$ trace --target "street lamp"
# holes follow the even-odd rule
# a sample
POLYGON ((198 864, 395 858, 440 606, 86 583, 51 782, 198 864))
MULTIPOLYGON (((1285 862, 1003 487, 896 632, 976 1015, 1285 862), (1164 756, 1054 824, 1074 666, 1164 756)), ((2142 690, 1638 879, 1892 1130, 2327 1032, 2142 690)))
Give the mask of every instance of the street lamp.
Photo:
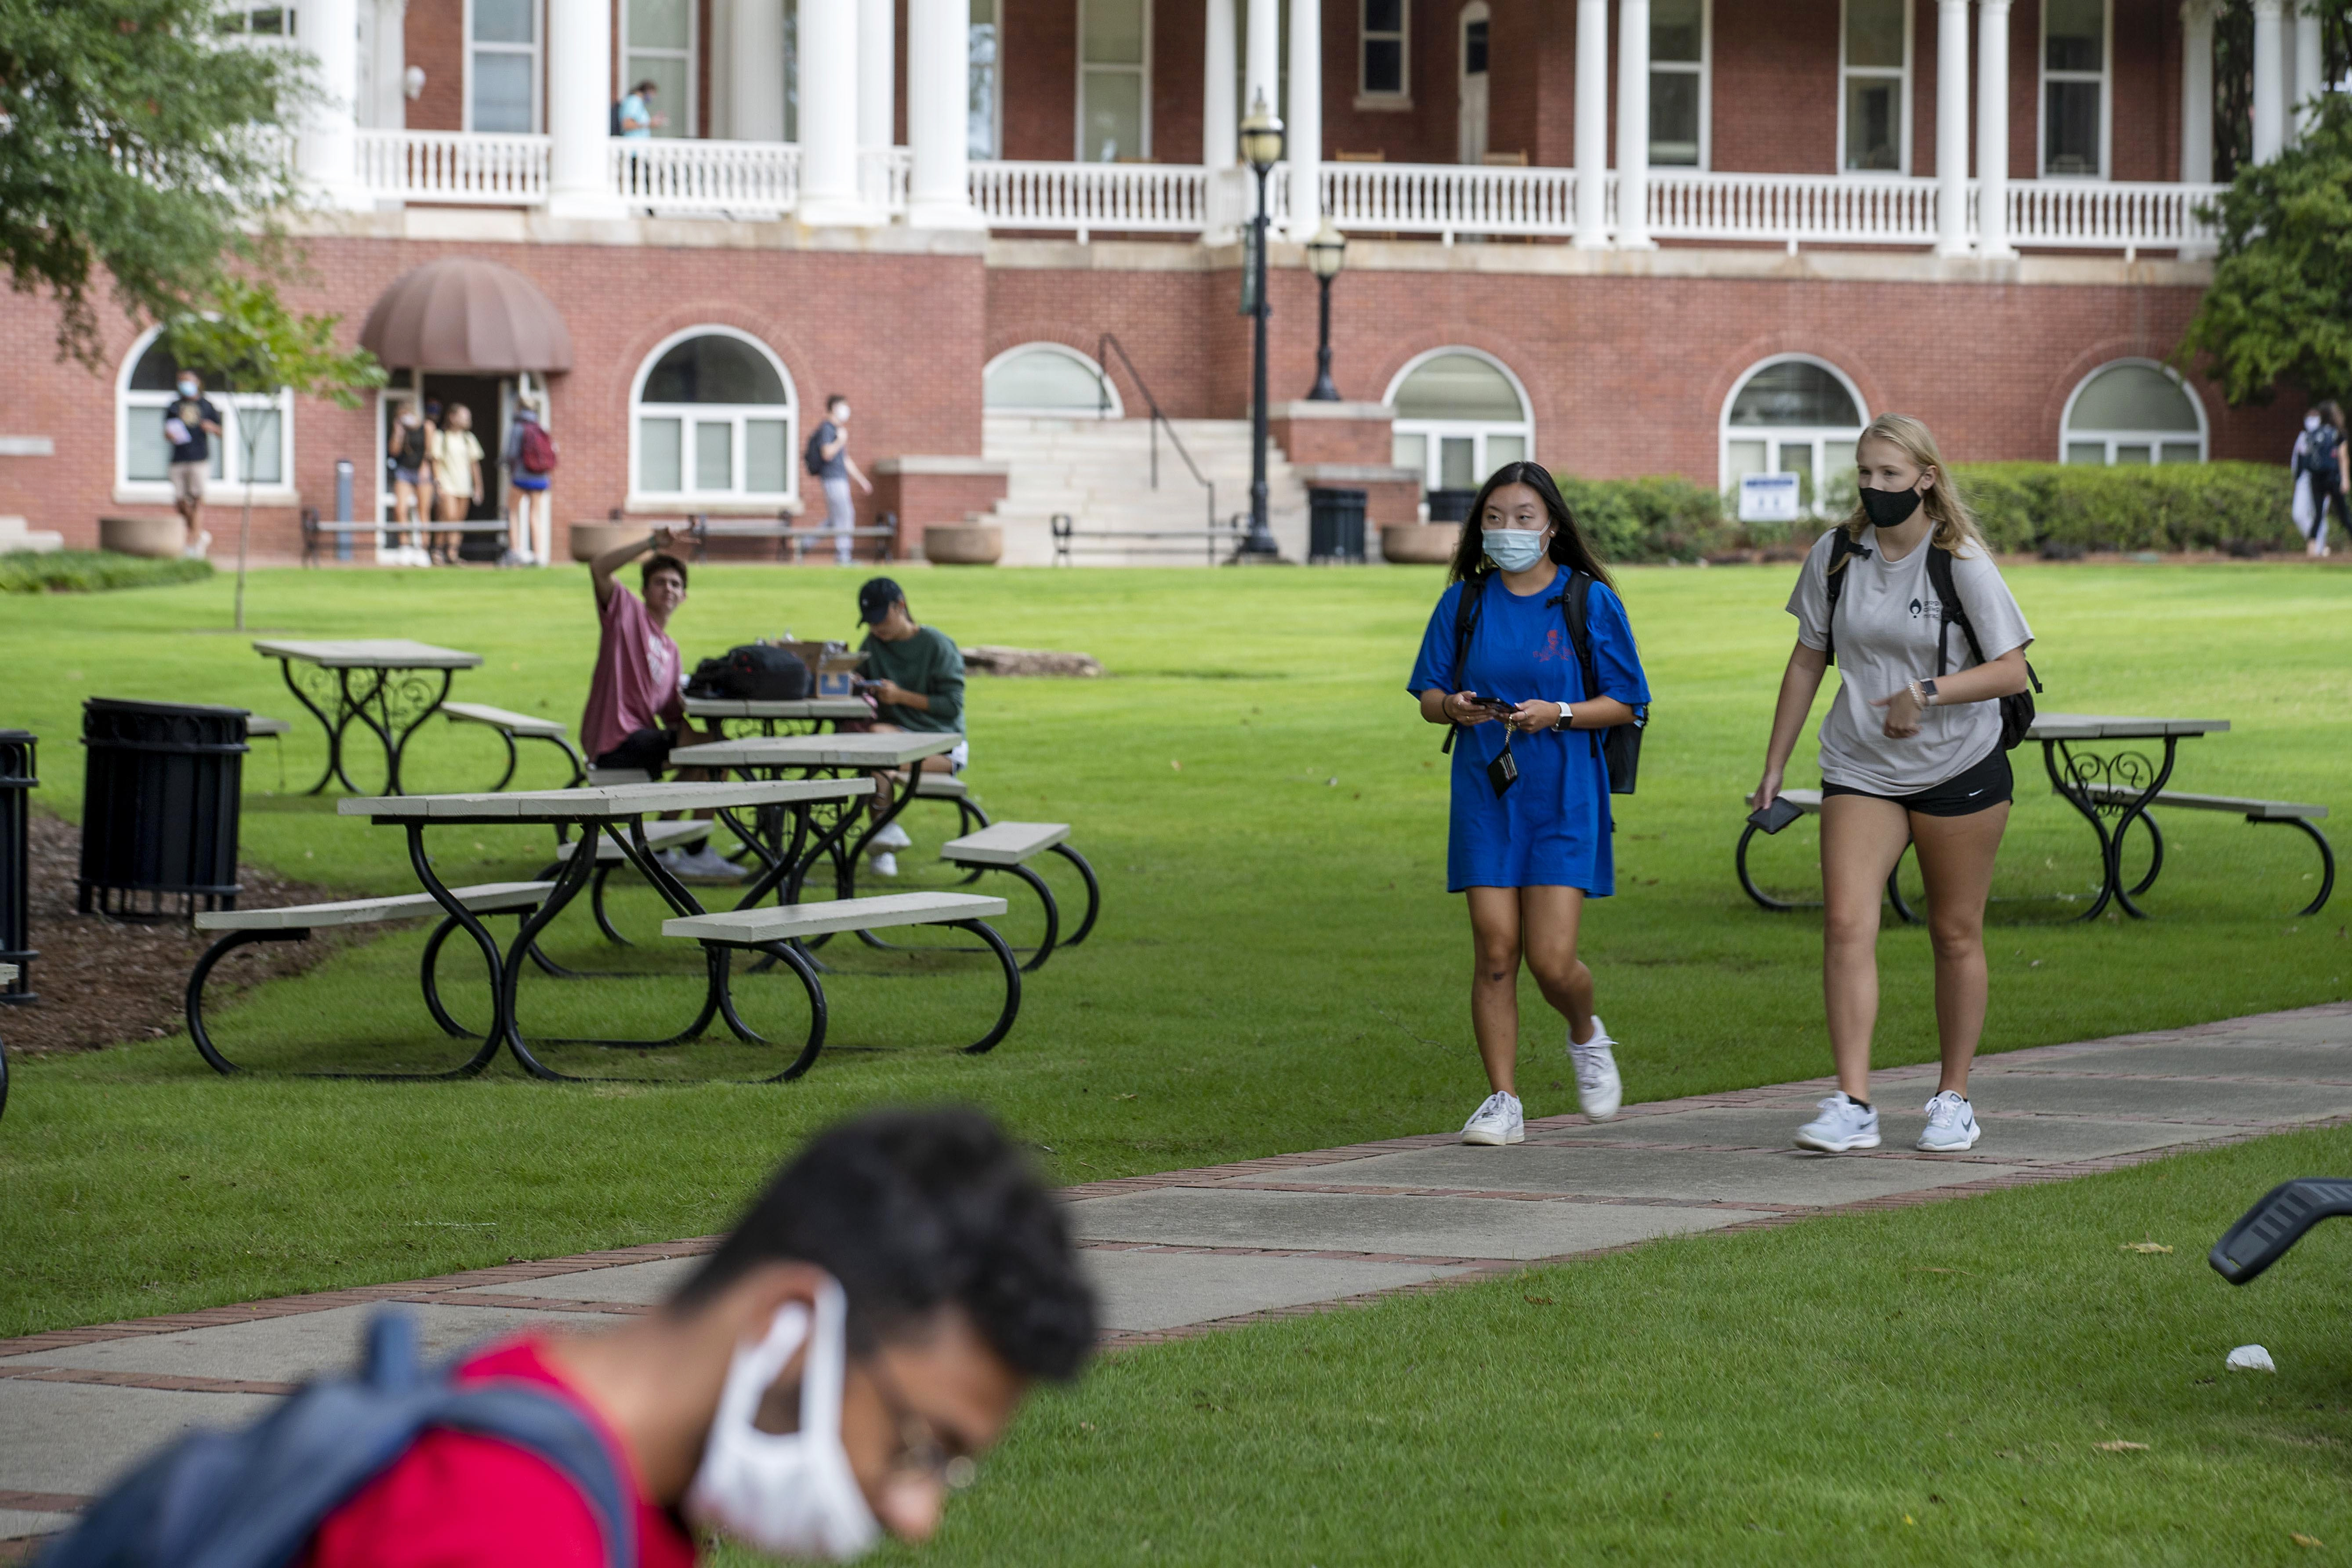
POLYGON ((1320 286, 1320 314, 1316 381, 1307 396, 1307 401, 1340 401, 1330 375, 1330 284, 1345 264, 1346 238, 1327 217, 1305 247, 1308 263, 1320 286))
POLYGON ((1272 559, 1280 553, 1269 527, 1267 469, 1267 329, 1266 257, 1268 235, 1267 176, 1282 156, 1286 137, 1281 121, 1269 110, 1262 91, 1239 128, 1240 151, 1255 174, 1257 199, 1250 258, 1254 328, 1253 403, 1253 461, 1249 532, 1239 547, 1239 555, 1272 559))

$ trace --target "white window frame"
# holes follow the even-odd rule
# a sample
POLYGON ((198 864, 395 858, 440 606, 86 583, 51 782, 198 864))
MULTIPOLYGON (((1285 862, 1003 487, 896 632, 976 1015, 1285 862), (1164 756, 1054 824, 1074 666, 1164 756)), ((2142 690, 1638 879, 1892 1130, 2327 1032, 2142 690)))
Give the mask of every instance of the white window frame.
POLYGON ((486 44, 477 42, 473 31, 476 0, 465 0, 462 41, 463 61, 462 104, 464 129, 470 133, 477 130, 474 121, 474 68, 477 51, 507 54, 528 54, 531 61, 531 134, 544 132, 546 15, 545 0, 532 0, 533 41, 527 46, 494 42, 486 44))
POLYGON ((2036 136, 2037 158, 2036 177, 2055 180, 2110 180, 2113 173, 2112 141, 2114 90, 2114 0, 2103 0, 2101 68, 2097 72, 2074 71, 2052 72, 2048 67, 2048 7, 2041 7, 2041 32, 2037 42, 2036 136), (2089 174, 2063 174, 2049 173, 2047 87, 2053 81, 2095 81, 2100 88, 2098 170, 2089 174))
POLYGON ((731 326, 709 322, 687 328, 662 340, 643 359, 631 381, 627 410, 628 448, 628 495, 624 510, 661 510, 693 502, 710 510, 773 510, 799 498, 802 458, 800 423, 801 401, 790 372, 775 350, 760 338, 731 326), (750 345, 775 369, 786 395, 784 405, 647 404, 642 398, 649 374, 667 353, 683 342, 709 336, 730 337, 750 345), (781 415, 786 425, 786 489, 779 492, 750 492, 743 489, 746 450, 742 426, 747 419, 772 419, 781 415), (680 490, 649 491, 641 481, 640 423, 647 415, 681 420, 680 490), (723 491, 695 489, 692 424, 731 421, 731 488, 723 491))
MULTIPOLYGON (((242 502, 246 498, 240 414, 247 410, 275 411, 278 417, 280 480, 254 486, 251 497, 257 505, 289 505, 299 500, 295 474, 294 401, 290 391, 282 388, 275 395, 233 395, 208 386, 203 393, 221 412, 222 435, 211 438, 215 471, 208 480, 207 506, 242 502)), ((133 479, 128 471, 131 417, 161 419, 164 409, 176 399, 176 393, 131 391, 129 383, 140 361, 162 335, 162 327, 150 328, 135 341, 118 370, 114 389, 115 422, 114 499, 115 504, 170 504, 173 499, 170 479, 133 479)))
POLYGON ((1903 5, 1904 29, 1902 63, 1898 72, 1883 67, 1854 67, 1848 64, 1847 53, 1850 37, 1849 17, 1851 0, 1841 0, 1839 21, 1839 75, 1837 88, 1837 172, 1843 177, 1887 179, 1909 176, 1912 167, 1913 127, 1916 116, 1915 73, 1916 5, 1907 0, 1903 5), (1847 110, 1850 81, 1857 76, 1899 81, 1898 167, 1894 171, 1853 169, 1847 163, 1848 137, 1847 110))
MULTIPOLYGON (((1650 166, 1654 170, 1675 172, 1688 170, 1703 172, 1711 168, 1712 29, 1714 0, 1701 0, 1701 40, 1700 59, 1696 63, 1678 61, 1659 61, 1653 53, 1650 70, 1654 80, 1660 74, 1696 75, 1698 84, 1697 161, 1695 165, 1658 163, 1653 152, 1650 166)), ((1656 100, 1654 87, 1651 100, 1656 100)), ((1842 81, 1840 101, 1843 101, 1842 81)))
POLYGON ((2165 444, 2180 444, 2187 437, 2183 431, 2097 429, 2077 432, 2071 428, 2073 413, 2081 395, 2097 377, 2118 367, 2140 366, 2159 372, 2185 395, 2197 419, 2198 463, 2210 462, 2210 420, 2194 387, 2172 367, 2155 360, 2130 356, 2105 362, 2092 369, 2069 393, 2059 422, 2056 460, 2062 464, 2068 462, 2068 448, 2071 444, 2098 441, 2105 443, 2105 466, 2116 467, 2116 448, 2120 445, 2146 444, 2151 447, 2150 466, 2161 464, 2160 450, 2165 444))
MULTIPOLYGON (((1718 413, 1718 489, 1727 492, 1736 482, 1728 453, 1732 440, 1762 440, 1768 446, 1767 460, 1777 464, 1779 446, 1809 440, 1812 453, 1812 510, 1820 516, 1832 475, 1826 470, 1823 449, 1825 441, 1858 439, 1873 417, 1857 384, 1838 365, 1816 354, 1794 353, 1771 355, 1752 363, 1738 376, 1724 398, 1718 413), (1741 393, 1759 374, 1776 365, 1793 363, 1811 364, 1830 373, 1844 388, 1857 414, 1859 422, 1851 426, 1732 426, 1729 416, 1741 393)), ((1784 471, 1769 467, 1764 472, 1784 471)))
POLYGON ((688 25, 687 43, 682 51, 665 47, 640 48, 628 42, 629 8, 638 0, 623 0, 620 16, 621 29, 615 42, 616 58, 622 68, 624 89, 634 83, 639 74, 627 64, 632 57, 681 60, 685 68, 684 102, 667 116, 668 125, 653 132, 655 139, 689 139, 698 136, 698 101, 700 52, 703 41, 699 30, 701 5, 690 3, 685 6, 688 25))
MULTIPOLYGON (((1142 60, 1139 66, 1089 64, 1087 58, 1084 0, 1072 0, 1076 11, 1076 103, 1074 109, 1074 132, 1075 162, 1084 163, 1097 162, 1087 154, 1086 121, 1087 79, 1089 71, 1136 75, 1139 77, 1140 145, 1137 161, 1149 162, 1152 157, 1153 84, 1153 0, 1135 0, 1141 12, 1142 60)), ((1001 13, 1010 0, 999 0, 1001 13)))
POLYGON ((1354 108, 1359 110, 1409 110, 1412 105, 1412 0, 1396 0, 1400 7, 1400 31, 1373 33, 1368 24, 1368 0, 1359 0, 1356 59, 1358 68, 1354 108), (1369 88, 1366 76, 1366 49, 1370 42, 1394 39, 1400 46, 1399 89, 1377 91, 1369 88))
POLYGON ((1006 34, 1004 13, 1011 0, 992 0, 992 56, 987 67, 990 78, 990 132, 991 146, 985 156, 970 151, 970 75, 976 64, 971 44, 972 24, 968 5, 966 11, 967 46, 966 132, 968 157, 974 162, 1000 161, 1004 157, 1003 110, 1004 64, 1006 34))
POLYGON ((1102 365, 1086 353, 1058 342, 1041 340, 1015 345, 992 357, 982 369, 983 414, 1066 418, 1124 419, 1124 405, 1115 381, 1104 374, 1102 365), (985 386, 988 376, 1007 362, 1020 356, 1041 352, 1055 353, 1076 363, 1097 379, 1108 402, 1108 407, 1096 411, 1077 412, 1057 407, 990 406, 985 404, 985 386))
POLYGON ((1419 435, 1425 437, 1423 491, 1439 488, 1442 438, 1470 437, 1473 440, 1474 489, 1497 466, 1487 462, 1488 437, 1495 436, 1517 437, 1523 441, 1524 461, 1536 459, 1536 430, 1531 402, 1524 382, 1508 364, 1488 352, 1467 345, 1453 344, 1430 349, 1412 357, 1395 374, 1385 391, 1381 401, 1391 407, 1402 386, 1420 367, 1439 357, 1465 355, 1485 362, 1499 371, 1510 384, 1520 403, 1524 417, 1518 422, 1490 420, 1437 420, 1405 417, 1392 418, 1392 435, 1419 435))

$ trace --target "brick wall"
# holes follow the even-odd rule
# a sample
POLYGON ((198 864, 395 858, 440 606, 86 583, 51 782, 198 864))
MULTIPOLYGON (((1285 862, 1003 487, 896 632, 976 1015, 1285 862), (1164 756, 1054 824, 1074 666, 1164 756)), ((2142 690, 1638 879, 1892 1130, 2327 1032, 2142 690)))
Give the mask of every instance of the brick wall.
POLYGON ((410 0, 405 9, 403 38, 405 65, 422 68, 426 76, 422 94, 406 104, 405 123, 409 129, 456 131, 464 129, 465 38, 464 34, 465 0, 410 0))

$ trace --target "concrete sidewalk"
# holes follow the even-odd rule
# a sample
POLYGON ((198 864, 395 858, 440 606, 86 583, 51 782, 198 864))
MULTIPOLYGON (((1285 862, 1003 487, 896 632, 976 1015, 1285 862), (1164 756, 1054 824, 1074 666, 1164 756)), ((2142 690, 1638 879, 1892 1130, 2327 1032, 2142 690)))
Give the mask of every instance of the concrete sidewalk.
MULTIPOLYGON (((1104 1300, 1110 1345, 1130 1345, 1350 1303, 1690 1232, 1786 1224, 1824 1212, 1894 1206, 2090 1173, 2184 1150, 2352 1117, 2352 1005, 2340 1005, 2007 1054, 1980 1060, 1971 1084, 1983 1139, 1967 1156, 1926 1156, 1910 1150, 1936 1078, 1931 1065, 1876 1074, 1885 1145, 1871 1154, 1812 1155, 1793 1150, 1790 1136, 1832 1085, 1826 1079, 1630 1107, 1608 1125, 1569 1115, 1530 1123, 1524 1146, 1470 1149, 1440 1133, 1076 1186, 1064 1192, 1104 1300)), ((0 1341, 0 1562, 11 1541, 57 1530, 130 1460, 187 1427, 249 1419, 309 1375, 349 1363, 366 1316, 382 1301, 414 1303, 429 1351, 443 1352, 534 1323, 589 1326, 646 1311, 680 1281, 714 1241, 702 1238, 0 1341)))

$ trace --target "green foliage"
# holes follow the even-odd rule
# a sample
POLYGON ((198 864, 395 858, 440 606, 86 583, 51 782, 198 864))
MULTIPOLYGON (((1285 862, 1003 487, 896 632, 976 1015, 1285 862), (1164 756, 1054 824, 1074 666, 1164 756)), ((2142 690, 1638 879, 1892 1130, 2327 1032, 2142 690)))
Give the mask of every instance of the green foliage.
POLYGON ((2292 477, 2283 466, 2241 462, 2126 467, 2015 462, 1955 465, 1954 473, 1990 543, 2001 552, 2174 551, 2286 549, 2299 543, 2290 518, 2292 477))
POLYGON ((167 322, 163 340, 178 364, 205 375, 217 386, 232 392, 268 394, 288 389, 299 395, 324 397, 347 409, 360 406, 359 391, 382 385, 386 379, 383 368, 366 349, 341 350, 334 337, 341 317, 289 313, 271 284, 228 277, 216 280, 200 307, 176 312, 167 322))
POLYGON ((1649 564, 1694 562, 1727 540, 1722 500, 1714 490, 1674 475, 1618 480, 1589 480, 1557 473, 1556 480, 1591 546, 1603 561, 1614 564, 1649 564))
POLYGON ((0 594, 33 594, 47 592, 89 593, 193 582, 214 574, 208 561, 182 559, 149 559, 100 552, 60 552, 43 553, 23 552, 0 554, 0 594))
POLYGON ((2221 237, 2215 277, 2187 331, 2177 357, 2184 366, 2201 353, 2231 405, 2269 399, 2277 382, 2294 383, 2316 399, 2352 390, 2352 98, 2330 94, 2321 100, 2315 121, 2300 142, 2266 164, 2243 166, 2217 205, 2221 237))
POLYGON ((0 258, 18 291, 50 293, 61 305, 58 350, 95 367, 100 346, 92 294, 103 272, 126 313, 162 319, 192 307, 219 278, 225 257, 265 250, 268 216, 293 194, 281 135, 307 94, 301 57, 282 49, 235 47, 217 38, 215 0, 72 0, 68 4, 0 3, 0 258))

